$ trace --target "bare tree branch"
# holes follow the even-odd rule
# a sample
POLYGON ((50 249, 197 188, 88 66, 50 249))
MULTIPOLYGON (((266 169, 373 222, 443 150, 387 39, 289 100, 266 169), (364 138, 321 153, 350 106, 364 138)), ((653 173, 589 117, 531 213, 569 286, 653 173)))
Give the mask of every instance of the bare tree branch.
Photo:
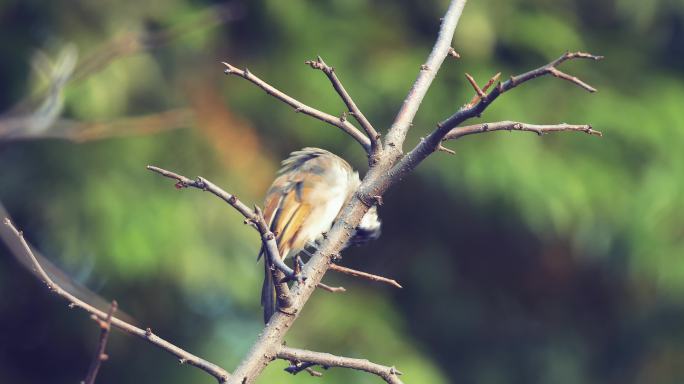
POLYGON ((450 5, 445 15, 442 19, 441 27, 435 44, 426 62, 421 67, 421 71, 404 101, 385 139, 385 144, 391 147, 394 147, 397 152, 396 157, 401 153, 404 140, 421 103, 437 73, 446 57, 453 50, 451 44, 455 30, 467 0, 453 0, 450 5))
POLYGON ((401 384, 402 382, 398 376, 402 374, 396 368, 377 364, 364 359, 358 359, 338 356, 331 354, 281 346, 277 352, 275 357, 286 360, 307 363, 312 363, 326 368, 335 367, 349 368, 363 371, 374 374, 380 377, 388 383, 395 384, 401 384))
POLYGON ((190 353, 171 343, 153 334, 150 328, 144 330, 108 314, 79 299, 55 283, 44 270, 33 253, 30 246, 24 238, 22 233, 14 226, 8 218, 4 218, 4 224, 8 226, 19 242, 19 246, 17 247, 10 245, 10 249, 18 249, 27 255, 21 257, 30 260, 36 273, 40 276, 41 281, 45 283, 50 291, 62 297, 70 302, 70 307, 77 307, 95 316, 102 321, 106 321, 110 316, 111 325, 129 334, 137 336, 166 351, 178 358, 181 363, 192 365, 215 377, 221 384, 228 380, 229 376, 228 372, 222 368, 216 365, 190 353))
MULTIPOLYGON (((496 87, 476 104, 471 106, 467 104, 451 116, 437 125, 436 129, 390 169, 388 177, 380 183, 373 186, 373 194, 382 194, 379 190, 388 188, 390 184, 399 180, 405 175, 410 172, 429 155, 438 150, 445 136, 455 128, 465 121, 478 116, 495 100, 502 94, 528 81, 544 75, 554 75, 557 71, 556 66, 566 61, 574 59, 588 59, 596 61, 603 59, 603 57, 581 52, 567 52, 557 59, 541 67, 511 78, 503 83, 499 83, 496 87)), ((587 84, 575 77, 570 77, 570 81, 591 92, 597 91, 592 87, 585 87, 587 84)))
POLYGON ((101 329, 100 336, 96 353, 92 361, 88 372, 84 381, 81 382, 84 384, 94 384, 101 364, 108 359, 108 355, 105 352, 109 334, 111 329, 111 323, 113 314, 116 312, 118 305, 116 301, 112 301, 110 308, 104 321, 101 320, 96 316, 92 314, 93 320, 97 321, 100 328, 101 329))
POLYGON ((385 283, 393 286, 397 288, 403 288, 396 280, 377 275, 372 274, 365 272, 341 266, 337 264, 333 263, 329 266, 329 270, 330 270, 345 274, 352 276, 361 278, 373 281, 385 283))
POLYGON ((226 68, 225 73, 241 77, 253 83, 265 91, 270 95, 282 101, 292 107, 296 112, 300 112, 339 128, 348 134, 363 146, 364 150, 370 154, 371 144, 370 139, 367 137, 351 123, 347 121, 345 116, 337 117, 311 107, 280 91, 253 74, 247 69, 241 70, 226 62, 221 62, 226 68))
POLYGON ((376 164, 378 152, 382 150, 382 146, 379 134, 359 109, 340 81, 335 72, 334 68, 327 65, 319 55, 316 60, 309 60, 304 63, 315 69, 321 70, 329 79, 335 89, 347 107, 352 116, 356 119, 363 129, 370 140, 371 146, 371 151, 370 155, 372 158, 371 165, 376 164))
POLYGON ((572 125, 563 123, 554 125, 537 125, 511 121, 501 121, 499 122, 478 124, 454 128, 444 136, 443 140, 455 140, 465 136, 480 133, 506 130, 507 131, 522 131, 533 132, 541 136, 548 133, 567 131, 572 131, 583 132, 591 135, 602 136, 602 133, 593 129, 591 125, 572 125))
POLYGON ((293 304, 291 308, 293 315, 275 313, 257 340, 230 377, 227 383, 234 384, 252 384, 266 366, 276 355, 288 330, 296 320, 305 304, 318 286, 332 261, 333 257, 341 252, 351 235, 349 228, 356 228, 364 215, 372 205, 367 202, 376 201, 394 181, 389 171, 401 154, 401 148, 413 118, 437 71, 448 54, 455 28, 466 0, 453 0, 443 20, 437 41, 426 63, 421 67, 421 71, 413 87, 406 98, 385 139, 385 146, 380 160, 375 167, 371 168, 364 178, 359 190, 342 210, 331 230, 327 234, 327 238, 305 266, 304 273, 308 278, 302 282, 294 284, 292 291, 293 304), (393 148, 390 152, 388 146, 393 148))
POLYGON ((289 287, 287 286, 285 277, 300 280, 303 278, 286 265, 280 257, 275 237, 267 225, 260 209, 256 206, 254 211, 239 200, 236 196, 229 193, 204 178, 200 177, 194 180, 187 177, 155 166, 148 165, 147 169, 166 177, 178 181, 175 185, 177 189, 191 187, 210 192, 229 204, 245 217, 245 222, 251 225, 261 233, 263 248, 271 264, 277 268, 274 272, 275 284, 279 303, 281 307, 286 308, 290 307, 291 303, 289 287))

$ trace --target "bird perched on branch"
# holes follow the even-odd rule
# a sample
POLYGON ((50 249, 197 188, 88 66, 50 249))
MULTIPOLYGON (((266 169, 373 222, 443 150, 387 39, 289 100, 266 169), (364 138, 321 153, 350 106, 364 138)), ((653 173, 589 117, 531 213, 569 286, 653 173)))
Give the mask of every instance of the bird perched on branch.
MULTIPOLYGON (((361 183, 359 176, 345 160, 326 150, 308 147, 291 153, 287 159, 283 161, 277 177, 268 191, 265 200, 264 217, 275 235, 281 258, 295 257, 309 245, 315 245, 332 226, 344 205, 348 202, 361 183)), ((357 245, 376 238, 380 235, 380 223, 375 205, 365 215, 347 245, 357 245)), ((264 321, 267 322, 276 310, 276 300, 272 269, 267 257, 264 257, 265 276, 262 288, 262 305, 264 309, 264 321)))

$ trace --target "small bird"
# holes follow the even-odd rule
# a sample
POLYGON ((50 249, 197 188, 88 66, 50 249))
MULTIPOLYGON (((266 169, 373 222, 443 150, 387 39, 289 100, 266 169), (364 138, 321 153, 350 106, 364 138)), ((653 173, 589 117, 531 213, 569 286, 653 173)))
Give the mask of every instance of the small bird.
MULTIPOLYGON (((281 258, 295 257, 308 246, 316 244, 333 225, 342 208, 350 199, 361 183, 358 173, 343 159, 328 151, 317 148, 308 147, 298 151, 292 152, 288 158, 283 161, 277 177, 266 194, 264 216, 275 236, 281 258)), ((379 237, 381 224, 375 205, 365 214, 355 232, 346 245, 359 245, 379 237)), ((265 273, 261 299, 264 310, 264 320, 267 324, 276 309, 275 287, 268 258, 264 257, 265 273)))

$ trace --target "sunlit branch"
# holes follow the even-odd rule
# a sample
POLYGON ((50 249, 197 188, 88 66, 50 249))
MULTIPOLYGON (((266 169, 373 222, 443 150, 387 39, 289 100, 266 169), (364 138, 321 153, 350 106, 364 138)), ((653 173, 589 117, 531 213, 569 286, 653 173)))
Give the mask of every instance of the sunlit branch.
MULTIPOLYGON (((341 98, 347 107, 352 116, 356 119, 363 129, 370 140, 371 146, 371 153, 368 155, 376 156, 381 149, 380 135, 359 109, 340 81, 335 72, 334 68, 327 65, 319 55, 316 60, 311 60, 304 62, 308 65, 315 69, 319 69, 326 75, 341 98)), ((374 159, 372 163, 373 164, 378 159, 374 159)))
POLYGON ((329 114, 309 106, 284 93, 272 86, 253 74, 247 69, 241 70, 226 62, 221 62, 226 68, 224 73, 244 78, 261 88, 268 94, 282 101, 292 107, 296 112, 300 112, 334 126, 340 129, 349 135, 363 146, 364 150, 369 153, 371 144, 370 139, 363 134, 363 133, 347 120, 345 115, 338 117, 329 114))

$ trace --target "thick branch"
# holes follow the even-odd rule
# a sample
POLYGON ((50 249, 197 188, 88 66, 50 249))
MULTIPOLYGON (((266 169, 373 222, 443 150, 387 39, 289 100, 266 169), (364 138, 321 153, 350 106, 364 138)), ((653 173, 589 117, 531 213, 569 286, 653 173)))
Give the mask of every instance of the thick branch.
MULTIPOLYGON (((128 323, 113 316, 110 317, 111 325, 125 332, 139 337, 177 357, 181 363, 185 363, 196 367, 215 377, 221 383, 225 382, 229 377, 228 372, 222 368, 216 365, 198 357, 159 337, 153 334, 150 328, 144 330, 128 323)), ((30 260, 33 268, 43 282, 47 285, 48 289, 70 302, 70 306, 82 309, 94 316, 103 321, 107 321, 108 314, 79 299, 65 290, 54 282, 44 270, 33 253, 29 245, 24 238, 22 232, 16 229, 9 219, 5 218, 4 224, 8 226, 14 234, 20 243, 18 247, 9 246, 12 249, 17 249, 26 254, 22 258, 30 260)))
POLYGON ((443 140, 455 140, 465 136, 479 133, 499 131, 522 131, 533 132, 541 136, 548 133, 567 131, 572 131, 583 132, 591 135, 602 136, 602 133, 593 129, 591 125, 572 125, 563 123, 555 125, 537 125, 511 121, 500 121, 502 122, 485 123, 460 127, 455 128, 445 135, 443 140))
POLYGON ((395 147, 399 154, 401 152, 404 140, 421 103, 444 60, 452 49, 451 44, 455 30, 466 2, 466 0, 453 0, 443 18, 438 36, 434 46, 426 62, 421 66, 421 70, 413 86, 404 101, 386 137, 385 141, 386 145, 395 147))
POLYGON ((344 117, 337 117, 311 107, 280 91, 253 74, 247 69, 241 70, 226 62, 222 62, 226 68, 225 73, 230 74, 244 78, 261 88, 267 93, 294 108, 296 112, 300 112, 339 128, 348 134, 363 146, 364 150, 369 154, 371 145, 369 138, 367 137, 344 117))
POLYGON ((108 339, 111 328, 111 322, 113 314, 116 312, 118 305, 116 301, 112 301, 106 319, 103 321, 93 315, 93 317, 98 323, 101 329, 100 336, 96 353, 92 361, 88 372, 84 381, 81 382, 84 384, 94 384, 101 364, 108 359, 108 356, 105 352, 108 339))
POLYGON ((333 67, 326 65, 322 58, 318 55, 317 60, 306 61, 305 63, 315 69, 319 69, 326 75, 354 118, 357 120, 366 133, 370 140, 371 146, 371 151, 370 155, 376 155, 381 149, 380 135, 379 134, 359 109, 338 78, 333 67))
POLYGON ((338 356, 327 353, 317 352, 282 346, 276 354, 276 357, 281 359, 306 363, 312 363, 326 368, 335 367, 349 368, 374 374, 380 377, 388 383, 395 384, 401 384, 402 382, 398 376, 402 374, 396 368, 377 364, 364 359, 358 359, 338 356))

